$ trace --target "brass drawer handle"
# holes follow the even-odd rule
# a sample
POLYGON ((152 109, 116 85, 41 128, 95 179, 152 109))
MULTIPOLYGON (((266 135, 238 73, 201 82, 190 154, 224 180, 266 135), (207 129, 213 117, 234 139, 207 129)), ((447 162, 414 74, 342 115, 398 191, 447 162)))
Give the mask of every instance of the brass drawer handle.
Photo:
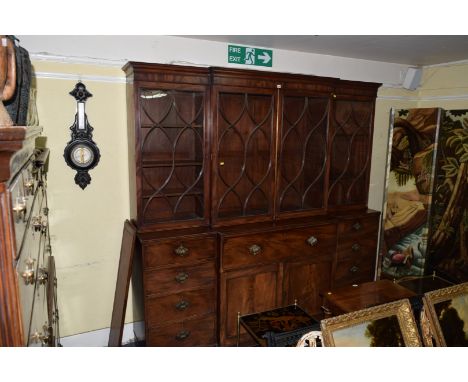
POLYGON ((34 192, 34 178, 30 177, 24 181, 25 194, 28 196, 33 194, 34 192))
POLYGON ((30 337, 30 342, 36 344, 40 343, 41 345, 45 345, 47 344, 49 340, 48 336, 44 334, 41 332, 35 331, 30 337))
POLYGON ((175 338, 177 341, 181 341, 184 340, 190 336, 191 332, 188 330, 181 330, 175 337, 175 338))
POLYGON ((177 274, 175 278, 175 281, 180 284, 184 283, 188 278, 189 277, 188 273, 184 272, 181 272, 177 274))
POLYGON ((37 232, 42 230, 42 216, 38 215, 39 216, 33 216, 31 220, 31 224, 34 231, 37 232))
POLYGON ((358 222, 357 222, 353 224, 352 227, 355 231, 361 230, 362 229, 362 225, 358 222))
POLYGON ((186 310, 190 305, 189 301, 181 300, 175 306, 177 310, 182 311, 186 310))
POLYGON ((46 217, 43 217, 41 221, 42 227, 42 231, 41 229, 42 234, 46 234, 47 233, 48 225, 48 221, 46 217))
POLYGON ((34 269, 27 268, 22 272, 21 276, 23 279, 26 285, 34 284, 35 280, 35 273, 34 269))
POLYGON ((22 273, 21 272, 21 277, 22 277, 25 283, 25 285, 33 285, 35 282, 35 276, 34 265, 36 260, 31 258, 29 258, 25 260, 26 267, 22 273))
POLYGON ((48 334, 44 334, 49 332, 47 325, 44 325, 42 329, 43 329, 43 332, 38 332, 37 330, 33 333, 30 336, 30 342, 37 344, 39 343, 43 346, 48 344, 49 342, 49 338, 48 334))
POLYGON ((44 285, 47 283, 48 279, 48 273, 46 268, 39 268, 39 276, 38 274, 37 280, 40 285, 44 285))
POLYGON ((18 197, 17 196, 15 205, 12 207, 15 218, 15 219, 17 223, 25 217, 26 213, 26 199, 23 197, 18 197))
POLYGON ((175 247, 174 252, 177 256, 181 257, 184 257, 188 255, 189 253, 189 249, 182 244, 180 244, 176 249, 175 247))
POLYGON ((254 244, 250 246, 248 250, 249 250, 249 252, 252 256, 256 256, 262 252, 262 247, 256 244, 254 244))
POLYGON ((311 236, 306 240, 307 244, 308 244, 312 247, 316 245, 317 245, 318 241, 317 237, 311 236))
POLYGON ((361 247, 358 243, 354 243, 351 248, 352 250, 352 251, 356 252, 360 250, 361 248, 361 247))
POLYGON ((359 271, 359 267, 355 266, 352 266, 349 270, 350 273, 354 274, 358 272, 359 271))
POLYGON ((40 342, 43 335, 41 332, 36 331, 30 335, 30 342, 34 343, 36 344, 40 342))

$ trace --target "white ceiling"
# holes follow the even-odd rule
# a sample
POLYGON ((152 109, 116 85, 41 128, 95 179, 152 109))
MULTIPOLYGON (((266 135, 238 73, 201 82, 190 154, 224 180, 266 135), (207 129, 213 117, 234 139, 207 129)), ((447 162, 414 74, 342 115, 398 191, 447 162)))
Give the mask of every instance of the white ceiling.
POLYGON ((282 36, 278 35, 253 35, 249 36, 219 35, 186 35, 179 37, 184 37, 252 46, 257 47, 272 48, 361 59, 418 66, 438 64, 468 59, 468 35, 455 36, 445 35, 381 36, 353 36, 297 35, 282 36))

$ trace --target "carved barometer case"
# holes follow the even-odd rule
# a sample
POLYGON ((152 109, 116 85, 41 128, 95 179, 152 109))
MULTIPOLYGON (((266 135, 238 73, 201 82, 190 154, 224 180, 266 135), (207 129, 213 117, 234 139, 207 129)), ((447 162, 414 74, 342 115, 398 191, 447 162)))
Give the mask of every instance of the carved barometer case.
POLYGON ((73 96, 77 102, 77 110, 74 123, 70 128, 71 132, 71 139, 67 144, 64 151, 64 157, 68 166, 77 171, 75 178, 75 183, 83 189, 91 182, 91 177, 88 172, 98 164, 100 159, 100 151, 96 144, 92 139, 92 135, 93 127, 89 124, 87 116, 85 112, 85 101, 93 95, 87 91, 86 87, 83 83, 78 82, 73 90, 69 94, 73 96))

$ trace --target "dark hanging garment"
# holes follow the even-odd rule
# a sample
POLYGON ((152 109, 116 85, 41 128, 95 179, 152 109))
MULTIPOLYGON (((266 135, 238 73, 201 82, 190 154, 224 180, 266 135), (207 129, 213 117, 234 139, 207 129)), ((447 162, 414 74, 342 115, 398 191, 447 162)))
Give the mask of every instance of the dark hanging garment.
POLYGON ((32 70, 31 62, 27 50, 22 47, 15 45, 16 61, 16 71, 17 75, 16 84, 16 90, 14 96, 8 101, 4 103, 7 110, 14 124, 18 126, 26 126, 29 98, 29 93, 31 84, 32 70))

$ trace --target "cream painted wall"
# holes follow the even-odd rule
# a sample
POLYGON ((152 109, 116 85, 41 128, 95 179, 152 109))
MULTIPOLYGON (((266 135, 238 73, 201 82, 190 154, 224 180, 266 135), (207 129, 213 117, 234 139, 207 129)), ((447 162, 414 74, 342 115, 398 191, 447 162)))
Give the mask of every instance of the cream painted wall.
MULTIPOLYGON (((120 68, 127 60, 171 64, 231 67, 246 67, 246 66, 227 63, 227 44, 225 43, 171 36, 58 36, 18 35, 21 43, 35 59, 48 58, 52 55, 56 61, 92 62, 98 59, 108 65, 114 65, 120 68)), ((273 56, 273 68, 261 67, 254 68, 260 70, 309 74, 323 76, 338 77, 344 79, 383 83, 392 86, 400 86, 407 71, 408 65, 380 62, 300 52, 278 49, 274 49, 273 56)))
MULTIPOLYGON (((70 138, 69 126, 73 125, 77 102, 69 94, 78 80, 36 78, 39 123, 43 126, 51 152, 48 186, 48 194, 50 210, 50 228, 53 252, 56 258, 61 332, 64 336, 110 326, 110 322, 123 223, 129 214, 129 193, 127 159, 125 93, 125 83, 85 81, 87 88, 94 95, 87 101, 86 110, 90 123, 94 128, 93 137, 101 152, 101 160, 97 167, 90 171, 92 181, 84 191, 74 183, 75 172, 67 166, 63 157, 63 151, 70 138)), ((79 75, 122 76, 122 71, 113 68, 33 62, 35 72, 70 73, 79 75)))
POLYGON ((437 66, 429 67, 424 70, 421 82, 421 86, 418 92, 418 107, 441 107, 447 109, 468 109, 468 62, 443 66, 437 66))
MULTIPOLYGON (((125 86, 123 73, 120 68, 126 59, 141 60, 155 58, 153 62, 187 61, 207 65, 219 65, 225 61, 226 44, 174 38, 152 37, 128 50, 125 45, 111 44, 107 51, 100 41, 95 47, 91 41, 73 38, 71 43, 61 36, 59 41, 38 36, 20 36, 23 45, 31 54, 36 75, 39 119, 51 149, 50 173, 48 182, 51 213, 50 219, 53 250, 56 257, 59 288, 59 305, 61 316, 61 335, 66 336, 108 327, 110 323, 123 222, 129 215, 129 192, 125 86), (86 104, 90 124, 95 128, 94 139, 100 148, 102 157, 98 167, 91 171, 92 183, 83 191, 73 183, 74 172, 64 163, 63 150, 70 137, 69 129, 75 113, 75 100, 68 93, 81 78, 93 95, 86 104)), ((404 108, 423 106, 423 102, 440 102, 435 99, 420 101, 419 97, 458 95, 458 75, 468 77, 468 66, 464 68, 428 68, 424 73, 422 90, 412 91, 385 86, 379 90, 376 108, 369 200, 369 208, 381 210, 387 150, 389 113, 391 107, 404 108)), ((350 79, 383 82, 397 87, 406 68, 399 65, 330 57, 283 51, 278 54, 274 57, 279 57, 280 68, 274 66, 272 70, 325 75, 350 79)), ((130 299, 126 322, 133 321, 132 303, 130 299)), ((451 104, 458 102, 468 108, 466 99, 459 101, 450 98, 451 104)), ((468 94, 465 89, 460 94, 468 94)))

